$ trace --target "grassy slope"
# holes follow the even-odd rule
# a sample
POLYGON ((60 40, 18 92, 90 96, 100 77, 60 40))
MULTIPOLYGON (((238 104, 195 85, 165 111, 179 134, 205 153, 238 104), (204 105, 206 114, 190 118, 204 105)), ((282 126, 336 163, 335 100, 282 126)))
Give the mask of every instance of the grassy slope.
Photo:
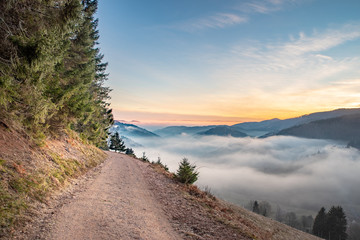
POLYGON ((106 156, 102 151, 90 145, 85 145, 77 136, 65 137, 60 140, 46 140, 44 146, 40 147, 30 143, 27 138, 5 126, 0 126, 0 238, 5 235, 9 235, 17 227, 21 226, 26 220, 34 215, 38 206, 48 200, 52 193, 65 187, 71 179, 81 175, 91 168, 102 162, 106 156))
POLYGON ((158 201, 163 204, 165 212, 170 215, 170 219, 176 218, 181 219, 174 225, 190 225, 183 227, 189 229, 196 229, 195 235, 193 231, 187 233, 186 239, 196 240, 199 239, 211 239, 206 234, 212 229, 221 229, 220 225, 225 226, 238 233, 236 238, 232 237, 226 236, 227 231, 224 232, 225 239, 240 239, 273 240, 320 240, 320 238, 301 231, 266 217, 256 214, 241 207, 233 205, 215 197, 210 193, 199 190, 195 185, 188 186, 181 184, 174 180, 174 175, 165 171, 161 166, 153 165, 154 171, 163 174, 156 177, 157 181, 150 184, 156 189, 154 196, 158 197, 158 201), (172 200, 179 196, 175 205, 165 201, 166 196, 172 196, 172 200), (207 218, 214 219, 218 226, 208 226, 207 218), (180 204, 178 199, 185 199, 185 204, 180 204), (202 214, 204 218, 198 217, 202 214))

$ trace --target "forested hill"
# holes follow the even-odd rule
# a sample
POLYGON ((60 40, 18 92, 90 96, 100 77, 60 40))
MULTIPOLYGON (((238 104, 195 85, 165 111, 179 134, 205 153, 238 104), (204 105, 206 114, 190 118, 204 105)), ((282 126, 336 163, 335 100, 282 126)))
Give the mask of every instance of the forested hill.
POLYGON ((276 135, 288 135, 308 138, 321 139, 327 139, 340 140, 348 142, 350 146, 360 148, 360 131, 359 127, 360 118, 360 114, 353 114, 339 117, 316 121, 301 125, 295 126, 281 131, 276 135))
POLYGON ((0 0, 0 173, 0 239, 13 239, 12 234, 18 232, 41 212, 41 206, 48 201, 53 193, 67 186, 69 182, 104 161, 106 154, 94 146, 106 148, 107 130, 114 121, 108 102, 110 89, 103 85, 107 79, 106 68, 107 64, 102 61, 103 57, 97 46, 99 35, 97 29, 97 19, 93 18, 97 8, 97 0, 0 0))
POLYGON ((105 72, 107 64, 102 62, 103 56, 97 47, 97 41, 99 37, 97 26, 98 21, 94 17, 97 7, 97 0, 46 0, 21 0, 17 1, 0 1, 0 124, 25 133, 36 142, 41 142, 48 136, 57 136, 67 130, 72 130, 78 132, 82 138, 100 147, 106 147, 107 129, 112 123, 112 114, 107 102, 110 89, 103 85, 108 76, 105 72))

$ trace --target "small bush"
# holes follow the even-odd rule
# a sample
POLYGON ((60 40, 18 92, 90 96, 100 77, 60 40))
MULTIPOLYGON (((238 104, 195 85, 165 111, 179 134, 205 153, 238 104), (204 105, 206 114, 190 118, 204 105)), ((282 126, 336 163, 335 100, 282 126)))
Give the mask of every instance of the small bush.
POLYGON ((187 158, 183 158, 182 162, 179 163, 179 169, 177 170, 176 177, 180 182, 187 184, 192 184, 197 181, 199 173, 196 170, 196 165, 191 165, 187 158))
POLYGON ((153 164, 157 164, 158 165, 165 169, 165 171, 169 171, 169 169, 165 163, 164 165, 161 161, 161 160, 159 156, 157 162, 153 162, 153 164))
POLYGON ((125 153, 125 154, 130 155, 134 155, 134 152, 132 148, 126 148, 125 153))
POLYGON ((145 152, 143 152, 143 156, 139 159, 145 162, 150 162, 148 158, 146 157, 145 152))

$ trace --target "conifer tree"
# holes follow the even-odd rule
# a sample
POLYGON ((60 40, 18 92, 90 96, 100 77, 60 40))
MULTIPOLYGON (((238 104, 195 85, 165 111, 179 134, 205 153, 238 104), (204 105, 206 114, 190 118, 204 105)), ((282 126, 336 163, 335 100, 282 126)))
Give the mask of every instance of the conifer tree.
POLYGON ((321 208, 318 214, 315 219, 313 227, 313 234, 320 237, 324 238, 328 240, 333 239, 338 239, 343 240, 347 239, 347 232, 346 234, 347 227, 347 223, 346 216, 341 206, 332 206, 329 212, 327 214, 324 207, 321 208))
POLYGON ((127 149, 123 141, 119 136, 119 133, 117 132, 113 135, 111 135, 110 141, 110 145, 109 147, 110 149, 115 151, 116 152, 123 152, 127 149))
POLYGON ((197 181, 199 173, 196 170, 196 165, 191 165, 187 158, 183 158, 182 162, 180 162, 179 167, 176 174, 177 179, 181 182, 187 184, 192 184, 197 181))
POLYGON ((347 223, 346 216, 341 206, 333 206, 329 211, 327 215, 328 236, 323 236, 329 239, 343 240, 347 239, 347 232, 346 234, 347 227, 347 223))
POLYGON ((48 121, 55 112, 61 107, 55 104, 47 92, 47 87, 49 83, 55 79, 54 75, 57 70, 56 67, 62 60, 64 54, 68 48, 74 19, 76 19, 80 12, 80 2, 75 0, 63 1, 38 1, 23 0, 19 1, 0 1, 0 18, 1 16, 0 27, 0 51, 2 58, 2 62, 0 65, 0 86, 5 85, 6 87, 0 89, 0 99, 3 94, 7 96, 0 104, 6 109, 6 113, 0 114, 0 117, 9 121, 20 122, 25 130, 28 132, 30 137, 37 138, 43 138, 49 126, 48 121))
POLYGON ((313 227, 312 233, 316 236, 321 237, 325 237, 327 233, 327 216, 326 211, 324 207, 322 207, 315 218, 314 222, 313 227))
POLYGON ((82 138, 100 147, 106 148, 106 142, 109 127, 113 122, 112 113, 108 103, 110 89, 102 85, 107 79, 106 68, 107 64, 102 61, 103 57, 96 45, 99 37, 97 29, 98 20, 94 18, 97 7, 97 0, 41 0, 37 1, 29 0, 20 0, 18 1, 0 1, 0 120, 17 127, 22 127, 32 139, 39 140, 49 136, 62 134, 66 129, 71 129, 79 133, 82 138))

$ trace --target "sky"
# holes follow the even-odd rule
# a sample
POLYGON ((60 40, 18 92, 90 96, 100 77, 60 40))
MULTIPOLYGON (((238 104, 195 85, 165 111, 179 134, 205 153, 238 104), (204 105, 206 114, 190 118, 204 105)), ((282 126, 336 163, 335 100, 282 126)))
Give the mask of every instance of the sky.
POLYGON ((109 79, 107 83, 113 90, 111 94, 111 104, 115 119, 136 123, 141 126, 233 124, 246 121, 258 121, 274 118, 284 119, 314 112, 331 110, 339 108, 351 108, 360 107, 360 1, 356 0, 262 0, 226 0, 104 0, 99 2, 98 12, 100 37, 99 46, 108 64, 109 79))

